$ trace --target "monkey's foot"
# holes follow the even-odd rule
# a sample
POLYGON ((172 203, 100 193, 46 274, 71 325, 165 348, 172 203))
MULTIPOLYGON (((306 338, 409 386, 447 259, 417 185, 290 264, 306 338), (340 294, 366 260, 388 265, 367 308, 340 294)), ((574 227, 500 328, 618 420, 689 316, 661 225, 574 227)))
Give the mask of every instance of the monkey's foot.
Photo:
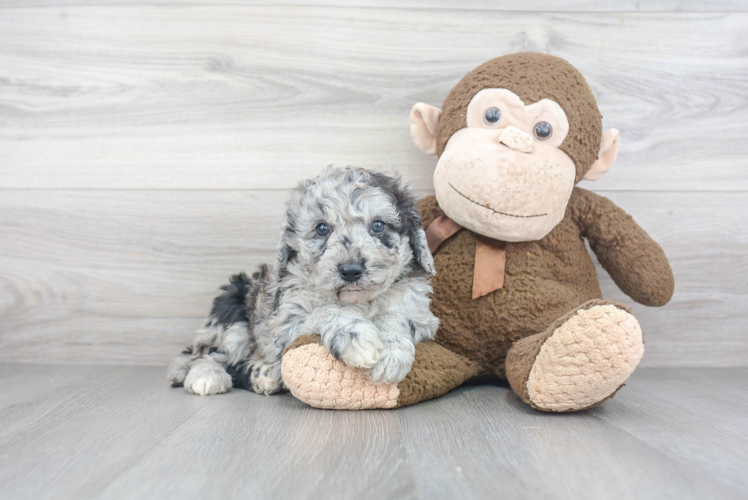
POLYGON ((527 403, 539 410, 555 412, 577 411, 595 406, 613 396, 635 369, 643 354, 643 342, 642 331, 636 318, 622 306, 610 302, 597 300, 589 302, 559 320, 545 332, 521 340, 514 344, 507 357, 507 377, 514 391, 527 403))
POLYGON ((328 409, 346 409, 350 410, 395 408, 400 392, 396 383, 376 385, 369 379, 363 370, 351 367, 333 357, 321 343, 318 334, 298 338, 289 347, 283 357, 281 367, 284 383, 296 398, 313 407, 328 409))
POLYGON ((410 405, 440 396, 477 374, 477 368, 465 358, 448 350, 432 341, 419 343, 416 347, 415 358, 412 369, 402 382, 376 385, 372 382, 365 371, 347 365, 333 357, 321 343, 318 334, 297 338, 284 353, 281 366, 284 383, 296 398, 313 407, 329 409, 387 409, 410 405))

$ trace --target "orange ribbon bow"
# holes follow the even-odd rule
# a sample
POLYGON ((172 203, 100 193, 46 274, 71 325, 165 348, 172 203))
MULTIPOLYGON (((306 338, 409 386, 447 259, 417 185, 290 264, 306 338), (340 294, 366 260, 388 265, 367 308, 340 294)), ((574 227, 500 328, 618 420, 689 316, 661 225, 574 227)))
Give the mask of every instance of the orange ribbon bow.
MULTIPOLYGON (((472 294, 472 299, 476 299, 503 287, 506 261, 506 242, 496 240, 476 234, 476 247, 472 294)), ((446 215, 442 215, 433 221, 426 230, 426 236, 430 251, 434 253, 441 244, 459 231, 462 227, 446 215)))

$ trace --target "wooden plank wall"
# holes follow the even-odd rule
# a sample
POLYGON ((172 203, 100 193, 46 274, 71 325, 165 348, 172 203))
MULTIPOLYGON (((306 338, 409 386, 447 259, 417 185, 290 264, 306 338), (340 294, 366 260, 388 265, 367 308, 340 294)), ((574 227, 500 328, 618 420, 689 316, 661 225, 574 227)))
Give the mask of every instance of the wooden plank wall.
MULTIPOLYGON (((156 3, 29 1, 0 0, 0 362, 165 364, 198 328, 217 287, 232 273, 272 259, 286 189, 331 163, 399 171, 422 194, 430 193, 434 160, 422 156, 410 143, 407 114, 417 100, 439 105, 460 76, 487 59, 506 53, 533 49, 567 58, 585 74, 599 102, 606 126, 621 129, 622 145, 617 165, 602 181, 583 185, 609 197, 632 214, 662 245, 672 261, 678 286, 673 302, 662 310, 634 306, 647 336, 645 366, 748 366, 748 1, 533 1, 523 2, 433 2, 421 0, 374 2, 311 1, 266 5, 251 1, 186 3, 169 0, 156 3)), ((600 270, 606 296, 630 302, 600 270)))

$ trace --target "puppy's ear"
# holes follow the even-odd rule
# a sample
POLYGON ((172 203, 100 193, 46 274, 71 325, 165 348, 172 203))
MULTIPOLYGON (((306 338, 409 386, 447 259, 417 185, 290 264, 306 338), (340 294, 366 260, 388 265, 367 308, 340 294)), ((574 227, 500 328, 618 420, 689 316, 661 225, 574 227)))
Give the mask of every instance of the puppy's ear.
POLYGON ((277 258, 276 265, 277 275, 280 277, 286 274, 286 269, 289 262, 293 259, 296 254, 296 252, 290 244, 290 240, 295 234, 295 224, 291 216, 289 212, 286 215, 286 223, 281 230, 280 236, 277 248, 277 258))
POLYGON ((429 276, 434 276, 436 271, 432 255, 429 249, 425 232, 422 227, 421 219, 415 199, 407 187, 404 191, 399 207, 404 219, 404 229, 409 238, 415 261, 429 276))
POLYGON ((425 233, 422 227, 420 215, 417 207, 416 200, 411 191, 409 186, 401 186, 399 177, 387 175, 380 172, 370 172, 371 178, 370 184, 386 191, 393 199, 402 218, 402 228, 398 231, 401 235, 406 234, 409 238, 410 245, 413 251, 415 263, 431 276, 436 274, 433 258, 429 250, 425 233))
POLYGON ((432 276, 436 275, 436 271, 432 255, 429 249, 425 232, 421 226, 420 216, 418 216, 416 223, 409 230, 410 243, 413 250, 414 256, 419 265, 424 269, 428 275, 432 276))

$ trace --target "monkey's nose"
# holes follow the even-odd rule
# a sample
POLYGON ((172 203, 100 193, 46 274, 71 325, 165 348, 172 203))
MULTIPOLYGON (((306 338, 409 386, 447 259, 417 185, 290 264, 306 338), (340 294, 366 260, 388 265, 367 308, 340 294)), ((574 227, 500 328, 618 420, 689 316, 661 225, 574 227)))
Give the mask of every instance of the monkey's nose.
POLYGON ((502 144, 516 151, 524 153, 531 153, 533 150, 533 139, 531 135, 513 126, 507 126, 501 133, 498 140, 502 144))
POLYGON ((351 283, 356 281, 360 279, 363 274, 364 270, 364 265, 360 262, 356 262, 354 263, 346 263, 339 265, 339 273, 342 279, 347 282, 351 283))

